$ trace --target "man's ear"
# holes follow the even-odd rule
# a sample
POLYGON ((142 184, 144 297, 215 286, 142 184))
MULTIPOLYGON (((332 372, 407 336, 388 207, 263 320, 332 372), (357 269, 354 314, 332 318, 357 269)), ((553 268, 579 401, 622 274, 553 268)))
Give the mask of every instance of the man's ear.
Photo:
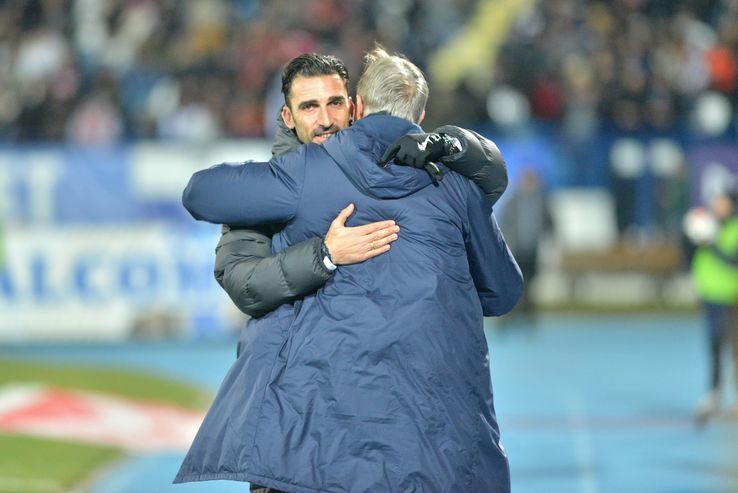
POLYGON ((352 123, 355 121, 355 111, 356 109, 353 101, 351 97, 350 96, 348 101, 349 109, 349 122, 352 123))
POLYGON ((361 119, 364 115, 363 116, 364 111, 364 107, 363 100, 358 94, 356 97, 356 102, 354 110, 354 121, 361 119))
POLYGON ((289 129, 294 130, 295 124, 291 111, 287 105, 284 105, 281 112, 281 116, 285 124, 289 129))
POLYGON ((424 118, 426 114, 424 109, 420 116, 417 123, 419 126, 424 119, 424 118))

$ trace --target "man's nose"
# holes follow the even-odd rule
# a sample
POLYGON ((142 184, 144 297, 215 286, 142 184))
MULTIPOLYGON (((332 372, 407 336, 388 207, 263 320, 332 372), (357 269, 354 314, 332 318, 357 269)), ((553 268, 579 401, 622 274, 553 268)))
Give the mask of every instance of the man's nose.
POLYGON ((326 107, 321 106, 318 111, 317 123, 324 127, 330 127, 331 123, 330 115, 326 107))

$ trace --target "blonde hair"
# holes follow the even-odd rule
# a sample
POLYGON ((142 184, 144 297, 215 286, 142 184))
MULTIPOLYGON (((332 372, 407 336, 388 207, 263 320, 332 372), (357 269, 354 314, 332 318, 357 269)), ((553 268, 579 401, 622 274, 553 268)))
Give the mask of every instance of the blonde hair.
POLYGON ((377 46, 365 56, 365 64, 363 73, 357 84, 357 94, 362 98, 364 106, 364 115, 385 111, 391 115, 409 120, 417 123, 424 111, 429 92, 428 84, 421 70, 402 55, 391 55, 379 45, 377 46))

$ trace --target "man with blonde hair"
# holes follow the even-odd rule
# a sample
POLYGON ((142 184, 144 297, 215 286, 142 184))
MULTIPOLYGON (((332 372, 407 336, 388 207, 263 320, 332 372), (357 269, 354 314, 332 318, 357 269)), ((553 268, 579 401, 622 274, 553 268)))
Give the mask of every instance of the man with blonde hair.
POLYGON ((195 218, 213 222, 252 225, 284 221, 287 226, 272 238, 277 251, 326 230, 333 211, 347 203, 355 204, 354 222, 363 223, 389 217, 402 227, 402 234, 385 254, 339 268, 323 287, 298 302, 283 305, 251 323, 242 351, 228 374, 176 478, 177 482, 216 479, 245 480, 290 493, 325 492, 509 492, 509 471, 494 412, 483 317, 501 315, 513 308, 522 290, 522 278, 483 195, 473 183, 440 164, 436 181, 422 169, 382 164, 401 154, 439 150, 447 142, 420 129, 429 89, 421 71, 405 58, 377 48, 367 56, 365 70, 357 89, 355 124, 319 144, 310 143, 267 163, 222 164, 194 174, 184 193, 182 202, 195 218))

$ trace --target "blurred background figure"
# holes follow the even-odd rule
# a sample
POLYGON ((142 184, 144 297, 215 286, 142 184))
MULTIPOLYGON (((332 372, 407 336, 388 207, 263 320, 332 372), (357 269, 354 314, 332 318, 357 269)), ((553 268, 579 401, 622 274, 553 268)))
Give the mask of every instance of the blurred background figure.
POLYGON ((508 196, 501 214, 501 228, 510 248, 514 255, 523 274, 525 285, 524 292, 513 313, 523 316, 525 322, 535 324, 537 313, 535 302, 531 295, 531 286, 538 272, 539 247, 542 239, 551 229, 551 219, 545 191, 538 173, 534 168, 528 167, 523 170, 519 185, 511 190, 507 191, 508 196))
MULTIPOLYGON (((697 244, 691 267, 697 292, 701 302, 707 330, 709 354, 709 390, 697 407, 696 417, 700 424, 719 413, 721 407, 723 385, 726 380, 723 375, 723 358, 727 359, 738 377, 738 345, 738 192, 734 187, 729 190, 720 192, 712 199, 710 211, 699 209, 693 210, 685 219, 686 234, 697 244)), ((738 413, 738 397, 732 407, 733 413, 738 413)))

